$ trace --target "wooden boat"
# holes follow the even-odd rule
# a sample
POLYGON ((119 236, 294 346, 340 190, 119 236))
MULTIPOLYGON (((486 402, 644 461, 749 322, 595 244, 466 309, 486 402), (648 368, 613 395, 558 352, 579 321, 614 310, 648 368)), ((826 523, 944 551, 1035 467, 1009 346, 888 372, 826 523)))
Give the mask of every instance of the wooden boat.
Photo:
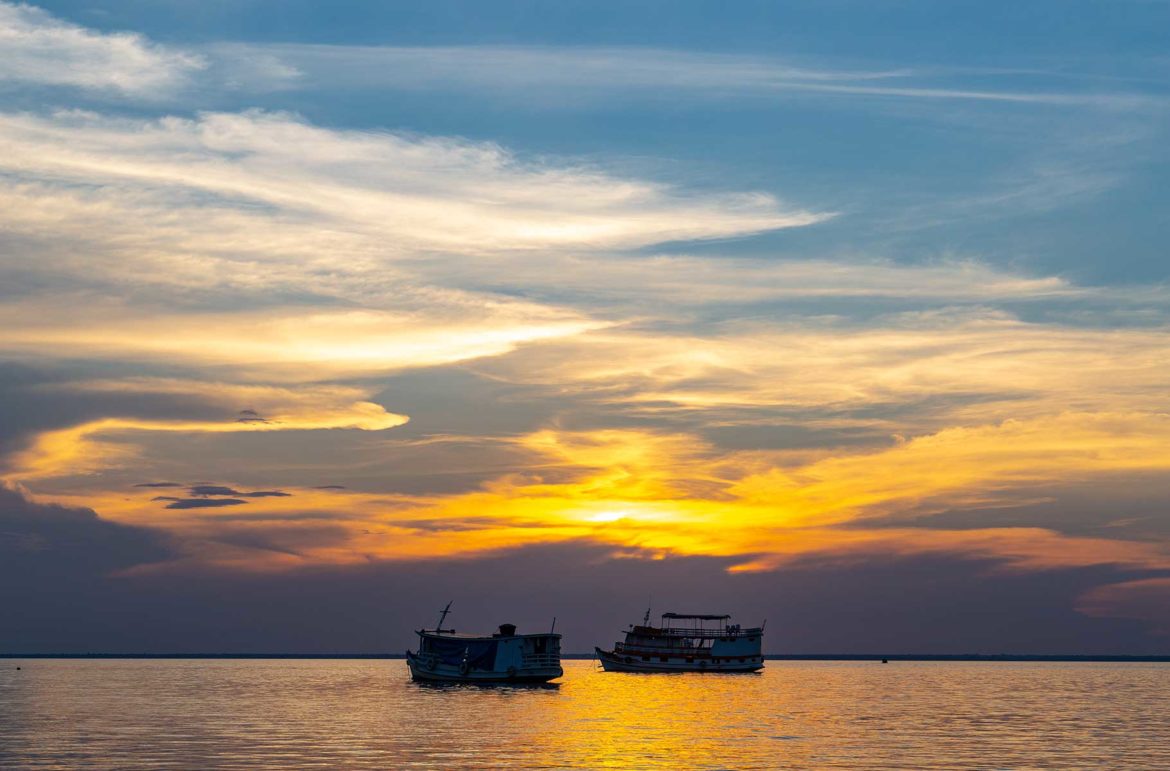
POLYGON ((413 679, 418 681, 484 683, 541 683, 560 677, 564 674, 560 662, 560 633, 517 634, 514 624, 500 624, 498 632, 489 635, 457 634, 454 629, 443 628, 451 603, 441 613, 437 628, 416 630, 419 640, 417 652, 406 651, 407 663, 413 679))
POLYGON ((612 651, 594 648, 605 671, 636 672, 754 672, 763 668, 762 641, 764 627, 742 628, 737 624, 730 624, 730 615, 663 613, 659 627, 649 626, 650 610, 646 611, 642 625, 632 625, 625 635, 625 641, 616 643, 612 651))

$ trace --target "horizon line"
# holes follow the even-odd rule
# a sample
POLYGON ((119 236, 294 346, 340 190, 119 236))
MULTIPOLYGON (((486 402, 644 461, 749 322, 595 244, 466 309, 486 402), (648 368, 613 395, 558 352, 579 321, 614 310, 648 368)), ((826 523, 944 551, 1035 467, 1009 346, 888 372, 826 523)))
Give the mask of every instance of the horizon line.
MULTIPOLYGON (((999 653, 993 654, 973 653, 951 654, 909 653, 880 654, 804 653, 800 654, 766 654, 762 658, 773 661, 940 661, 969 662, 991 661, 1014 662, 1170 662, 1170 654, 1015 654, 999 653)), ((116 653, 87 652, 21 653, 0 653, 0 659, 182 659, 209 660, 215 659, 256 660, 404 660, 405 654, 373 653, 116 653)), ((562 660, 589 660, 597 658, 594 653, 569 653, 560 655, 562 660)))

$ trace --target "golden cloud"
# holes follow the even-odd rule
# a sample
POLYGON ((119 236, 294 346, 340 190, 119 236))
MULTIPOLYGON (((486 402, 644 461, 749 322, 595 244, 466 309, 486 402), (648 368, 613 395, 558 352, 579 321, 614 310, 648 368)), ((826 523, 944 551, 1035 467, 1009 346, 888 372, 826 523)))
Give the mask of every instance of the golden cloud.
POLYGON ((261 432, 342 428, 376 431, 404 425, 410 418, 386 411, 382 406, 366 400, 368 393, 358 388, 335 386, 310 386, 294 389, 265 386, 190 382, 166 379, 135 378, 70 384, 67 389, 135 393, 160 393, 194 397, 223 405, 223 419, 217 421, 180 419, 171 420, 113 417, 103 418, 62 429, 39 433, 28 447, 7 458, 5 476, 16 481, 84 475, 142 460, 133 437, 152 431, 182 434, 261 432))
MULTIPOLYGON (((346 533, 321 543, 298 543, 297 564, 469 555, 526 545, 572 540, 606 543, 622 553, 704 555, 737 559, 734 570, 769 570, 803 559, 855 560, 879 555, 948 554, 995 561, 1020 571, 1105 564, 1146 569, 1170 569, 1170 543, 1068 535, 1035 526, 952 528, 930 526, 929 517, 938 512, 1019 504, 1060 486, 1092 479, 1104 485, 1135 471, 1170 472, 1170 415, 1128 414, 1071 414, 964 429, 950 429, 887 447, 801 462, 797 455, 780 452, 720 452, 691 436, 632 430, 581 432, 543 430, 514 440, 544 459, 519 473, 502 476, 475 492, 443 496, 382 495, 342 490, 297 490, 293 496, 249 501, 244 519, 235 511, 164 512, 145 492, 136 497, 95 489, 56 499, 72 503, 88 501, 116 520, 165 527, 201 540, 226 531, 278 532, 287 524, 330 526, 346 533)), ((290 556, 280 555, 252 554, 257 568, 289 564, 290 556)))

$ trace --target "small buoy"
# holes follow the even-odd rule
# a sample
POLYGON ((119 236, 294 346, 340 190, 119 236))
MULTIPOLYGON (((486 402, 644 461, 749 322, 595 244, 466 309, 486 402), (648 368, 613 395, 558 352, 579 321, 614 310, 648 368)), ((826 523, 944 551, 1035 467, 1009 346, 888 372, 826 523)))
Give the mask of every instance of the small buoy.
POLYGON ((15 668, 19 671, 21 670, 21 667, 19 666, 15 668))
POLYGON ((881 661, 881 663, 886 664, 888 663, 888 659, 884 658, 881 661))

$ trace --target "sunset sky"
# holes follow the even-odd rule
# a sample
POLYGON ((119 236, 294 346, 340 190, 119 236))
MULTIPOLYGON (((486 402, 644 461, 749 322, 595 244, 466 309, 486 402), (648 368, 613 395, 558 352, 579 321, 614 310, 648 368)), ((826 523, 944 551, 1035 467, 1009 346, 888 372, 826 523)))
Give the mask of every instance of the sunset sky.
POLYGON ((0 5, 0 652, 400 652, 449 599, 460 631, 511 621, 529 629, 557 620, 569 652, 608 642, 645 611, 733 612, 742 624, 769 620, 766 652, 1170 653, 1170 49, 1170 3, 1140 0, 1012 2, 817 0, 785 2, 224 2, 88 0, 0 5))

